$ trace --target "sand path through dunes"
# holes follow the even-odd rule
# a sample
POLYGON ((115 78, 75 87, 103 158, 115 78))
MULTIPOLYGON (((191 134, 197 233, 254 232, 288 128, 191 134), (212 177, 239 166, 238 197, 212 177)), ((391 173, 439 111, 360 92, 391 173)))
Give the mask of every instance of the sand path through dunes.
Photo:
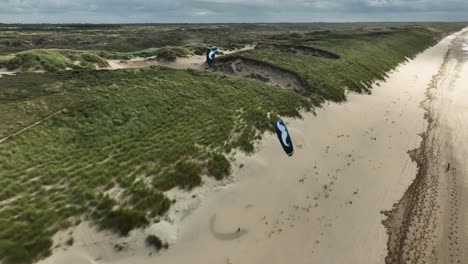
MULTIPOLYGON (((194 55, 184 58, 178 58, 174 61, 157 60, 157 57, 143 58, 137 58, 129 60, 107 60, 110 67, 106 69, 114 70, 114 69, 137 68, 141 68, 153 66, 164 66, 177 69, 204 69, 206 66, 205 62, 206 60, 206 55, 194 55)), ((223 51, 224 55, 250 50, 255 48, 255 45, 248 45, 242 48, 229 51, 223 51)))
POLYGON ((307 113, 302 120, 286 120, 297 150, 293 157, 289 158, 283 153, 275 135, 269 133, 262 141, 258 152, 250 157, 238 154, 234 176, 237 182, 207 196, 198 209, 180 223, 179 241, 165 253, 155 256, 138 255, 120 259, 117 263, 328 263, 383 263, 387 252, 387 235, 381 221, 385 218, 379 211, 391 209, 393 204, 400 199, 417 174, 416 164, 411 161, 406 151, 419 147, 422 138, 417 135, 426 129, 425 112, 420 106, 427 88, 443 63, 448 49, 457 34, 445 39, 390 74, 387 80, 374 87, 373 95, 363 95, 349 94, 349 102, 342 104, 330 104, 317 111, 317 117, 307 113), (233 233, 240 228, 246 233, 233 240, 222 240, 210 231, 210 222, 215 214, 215 232, 226 234, 233 233))

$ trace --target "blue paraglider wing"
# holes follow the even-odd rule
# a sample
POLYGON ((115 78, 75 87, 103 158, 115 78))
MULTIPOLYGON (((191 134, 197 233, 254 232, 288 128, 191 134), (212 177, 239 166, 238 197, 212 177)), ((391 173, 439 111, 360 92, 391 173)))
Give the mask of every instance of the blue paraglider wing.
POLYGON ((214 47, 210 49, 207 49, 207 63, 210 68, 213 64, 215 59, 215 55, 219 52, 219 48, 218 47, 214 47))
POLYGON ((281 145, 288 156, 292 156, 294 154, 294 150, 291 138, 286 126, 282 120, 277 120, 275 123, 275 128, 281 145))

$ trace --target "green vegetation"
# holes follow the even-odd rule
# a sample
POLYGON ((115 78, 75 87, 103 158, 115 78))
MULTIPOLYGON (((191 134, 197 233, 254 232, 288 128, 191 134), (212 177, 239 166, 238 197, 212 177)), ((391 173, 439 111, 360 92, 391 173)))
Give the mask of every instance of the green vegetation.
POLYGON ((154 235, 148 235, 146 239, 145 240, 146 244, 153 247, 158 251, 162 249, 163 248, 168 248, 168 244, 167 243, 163 243, 160 239, 160 238, 154 235))
POLYGON ((17 52, 15 56, 0 56, 0 64, 11 69, 22 67, 25 73, 0 78, 0 139, 51 115, 56 114, 33 128, 0 143, 0 257, 4 263, 29 263, 49 254, 53 234, 82 220, 91 220, 100 227, 113 230, 124 236, 134 228, 143 227, 166 213, 172 203, 162 192, 177 186, 189 190, 202 183, 204 173, 220 180, 231 172, 228 156, 238 149, 250 153, 254 151, 254 143, 268 130, 273 131, 272 122, 279 116, 300 117, 300 110, 309 111, 325 100, 342 101, 346 90, 370 92, 370 83, 385 76, 385 72, 433 44, 445 35, 464 26, 460 24, 437 24, 384 26, 380 24, 365 25, 359 24, 332 26, 306 25, 192 25, 180 30, 184 26, 114 27, 46 28, 40 27, 0 28, 0 49, 3 54, 17 52), (95 71, 95 65, 106 66, 104 58, 124 59, 139 56, 158 56, 167 60, 203 52, 206 43, 215 43, 227 50, 254 43, 315 47, 339 55, 336 60, 312 56, 301 52, 293 53, 290 49, 276 50, 265 47, 232 55, 270 64, 300 76, 313 90, 307 99, 294 92, 254 80, 234 77, 221 78, 216 74, 194 70, 181 71, 162 67, 108 71, 95 71), (42 68, 50 72, 41 74, 26 71, 42 68), (38 49, 30 50, 30 42, 38 49))
POLYGON ((287 71, 295 73, 302 79, 306 81, 307 85, 313 88, 315 98, 339 102, 345 100, 345 91, 349 90, 357 92, 370 92, 373 81, 385 79, 387 72, 393 69, 403 61, 413 57, 425 49, 434 45, 447 34, 447 30, 457 30, 461 29, 460 25, 449 25, 437 27, 398 27, 374 29, 367 29, 356 31, 334 31, 297 33, 292 36, 288 34, 284 35, 277 35, 268 39, 262 39, 261 44, 280 44, 284 46, 301 47, 311 47, 321 49, 339 55, 340 59, 331 59, 312 56, 298 52, 294 53, 287 50, 281 50, 266 48, 261 48, 228 56, 232 57, 252 59, 267 64, 274 65, 287 71))
POLYGON ((87 52, 82 52, 67 50, 30 50, 7 56, 0 56, 0 67, 4 67, 10 70, 15 70, 20 68, 24 71, 37 70, 43 70, 51 72, 55 72, 69 68, 72 69, 95 69, 95 65, 102 67, 107 67, 109 66, 106 60, 93 53, 87 52))
MULTIPOLYGON (((0 239, 0 256, 4 258, 3 261, 8 264, 9 263, 28 263, 35 259, 49 256, 51 253, 50 248, 53 243, 51 239, 46 237, 39 237, 31 241, 26 239, 14 241, 5 239, 0 239)), ((28 226, 23 226, 24 228, 28 228, 28 226)))
POLYGON ((179 57, 187 57, 193 53, 188 49, 183 47, 164 47, 158 48, 148 49, 136 52, 120 53, 122 52, 90 51, 62 50, 52 49, 48 50, 40 49, 30 50, 4 56, 0 56, 0 66, 9 70, 15 70, 20 69, 24 71, 44 70, 50 72, 56 72, 67 69, 96 69, 96 66, 103 68, 110 66, 105 59, 122 59, 126 60, 138 57, 149 57, 156 56, 161 59, 172 61, 179 57))
POLYGON ((236 78, 221 79, 218 75, 194 70, 182 71, 161 67, 144 68, 112 71, 65 71, 57 73, 28 73, 0 78, 0 97, 3 134, 18 130, 27 123, 18 124, 18 119, 33 122, 62 109, 60 114, 31 129, 0 144, 0 185, 5 187, 0 190, 1 207, 0 212, 0 257, 10 257, 9 263, 15 262, 17 256, 34 259, 46 253, 50 245, 42 242, 43 247, 28 248, 31 241, 48 241, 55 232, 72 224, 82 215, 87 216, 101 227, 111 229, 124 235, 134 228, 144 226, 154 217, 164 214, 171 204, 161 191, 177 186, 190 189, 201 183, 201 175, 205 170, 219 175, 228 173, 223 156, 244 140, 250 143, 267 129, 264 125, 272 122, 266 114, 289 116, 302 108, 310 108, 309 101, 292 92, 252 80, 236 78))
POLYGON ((378 32, 384 30, 402 30, 413 27, 423 27, 441 30, 446 32, 466 26, 466 23, 348 23, 341 24, 331 23, 291 24, 246 24, 212 25, 203 24, 199 25, 76 25, 60 25, 56 28, 52 25, 0 25, 0 55, 4 55, 34 49, 65 49, 94 50, 116 52, 133 52, 153 48, 160 48, 169 46, 176 47, 186 47, 195 52, 200 45, 204 49, 208 46, 218 45, 223 50, 230 50, 242 47, 246 44, 261 42, 265 40, 292 41, 297 40, 302 41, 305 34, 311 40, 324 37, 330 33, 336 32, 361 33, 373 31, 378 32))
POLYGON ((146 217, 144 212, 138 211, 133 209, 125 208, 120 208, 115 210, 111 210, 99 223, 102 228, 112 229, 116 231, 122 235, 126 235, 133 229, 147 225, 148 221, 146 217))
POLYGON ((224 178, 226 176, 230 174, 231 170, 231 165, 224 155, 218 154, 214 154, 207 164, 208 174, 215 177, 216 179, 220 180, 224 178))
POLYGON ((153 182, 154 187, 159 189, 165 191, 169 190, 177 186, 189 190, 201 184, 201 177, 202 169, 199 165, 194 162, 188 162, 184 161, 179 163, 175 165, 174 169, 166 175, 156 178, 153 182))
POLYGON ((99 52, 97 53, 108 59, 124 59, 126 60, 138 57, 151 57, 156 56, 159 58, 171 61, 175 60, 178 57, 186 57, 193 54, 190 49, 183 47, 163 47, 161 48, 152 48, 134 52, 99 52))

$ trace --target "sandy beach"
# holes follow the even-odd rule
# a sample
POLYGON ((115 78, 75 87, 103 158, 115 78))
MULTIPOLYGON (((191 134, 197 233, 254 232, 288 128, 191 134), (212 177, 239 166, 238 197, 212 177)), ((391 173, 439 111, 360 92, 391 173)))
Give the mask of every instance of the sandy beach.
POLYGON ((454 41, 439 71, 434 77, 422 105, 426 112, 426 119, 429 123, 426 131, 422 135, 423 141, 420 147, 411 153, 419 168, 416 179, 392 212, 388 222, 391 236, 389 243, 390 253, 386 263, 466 263, 467 255, 466 249, 468 245, 466 228, 468 224, 467 211, 467 155, 466 146, 468 138, 466 131, 468 124, 466 103, 468 96, 466 85, 468 70, 466 44, 468 40, 468 35, 464 33, 454 41))
POLYGON ((127 237, 119 238, 109 232, 98 232, 85 221, 75 228, 61 232, 55 236, 56 245, 62 244, 70 233, 75 239, 72 247, 57 247, 51 257, 39 262, 43 264, 73 263, 165 263, 241 264, 256 263, 337 263, 384 263, 387 256, 387 244, 404 243, 403 251, 389 251, 396 263, 421 263, 421 256, 435 263, 463 263, 464 254, 467 220, 464 192, 468 189, 466 144, 468 143, 466 101, 468 93, 463 89, 468 77, 467 52, 463 50, 468 42, 463 31, 452 35, 391 72, 385 81, 375 84, 371 95, 348 94, 348 101, 341 104, 329 103, 312 113, 303 113, 303 119, 285 119, 296 148, 294 156, 290 158, 285 155, 275 134, 267 134, 257 145, 257 151, 251 157, 236 152, 232 177, 221 184, 205 179, 205 185, 189 193, 174 189, 167 194, 177 200, 166 219, 143 230, 135 230, 127 237), (145 234, 155 234, 172 245, 168 250, 156 253, 144 245, 145 234), (391 240, 382 222, 387 218, 383 211, 391 218, 387 224, 391 240), (123 250, 115 251, 115 244, 123 245, 123 250), (421 206, 408 206, 409 201, 421 206))

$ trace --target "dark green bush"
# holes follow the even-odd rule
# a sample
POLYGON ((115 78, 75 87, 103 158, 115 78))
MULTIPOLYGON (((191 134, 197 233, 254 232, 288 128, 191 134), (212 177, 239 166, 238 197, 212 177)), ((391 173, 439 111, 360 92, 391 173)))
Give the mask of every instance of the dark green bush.
POLYGON ((185 189, 190 190, 195 187, 201 185, 201 178, 202 168, 196 163, 188 161, 183 162, 179 162, 169 174, 167 175, 155 178, 153 183, 155 187, 163 191, 169 190, 177 186, 179 186, 185 189))
POLYGON ((81 56, 83 60, 89 63, 94 63, 98 65, 100 67, 108 67, 109 65, 107 61, 98 55, 97 54, 89 53, 82 53, 81 56))
POLYGON ((133 229, 140 227, 146 226, 149 222, 146 217, 144 212, 138 211, 133 209, 125 208, 121 208, 119 209, 110 211, 108 215, 104 216, 104 218, 100 220, 99 224, 101 228, 113 230, 117 232, 121 235, 127 235, 133 229))
POLYGON ((0 259, 6 264, 31 263, 40 256, 44 257, 50 255, 50 248, 53 243, 51 239, 47 237, 39 237, 39 238, 27 241, 27 238, 22 238, 21 243, 17 243, 9 240, 4 240, 0 239, 0 259))
POLYGON ((160 239, 160 238, 154 235, 148 235, 145 240, 146 244, 153 247, 158 251, 162 248, 163 248, 164 244, 163 243, 160 239))
POLYGON ((209 161, 207 165, 208 174, 215 177, 218 181, 229 175, 231 171, 231 165, 224 155, 220 154, 213 154, 212 158, 209 161))
POLYGON ((169 209, 170 205, 170 201, 163 193, 155 189, 140 182, 133 186, 129 190, 129 194, 131 195, 130 202, 136 209, 144 211, 152 211, 154 215, 161 215, 165 213, 169 209))
POLYGON ((74 244, 74 240, 73 237, 71 237, 66 241, 66 245, 68 246, 72 246, 74 244))

